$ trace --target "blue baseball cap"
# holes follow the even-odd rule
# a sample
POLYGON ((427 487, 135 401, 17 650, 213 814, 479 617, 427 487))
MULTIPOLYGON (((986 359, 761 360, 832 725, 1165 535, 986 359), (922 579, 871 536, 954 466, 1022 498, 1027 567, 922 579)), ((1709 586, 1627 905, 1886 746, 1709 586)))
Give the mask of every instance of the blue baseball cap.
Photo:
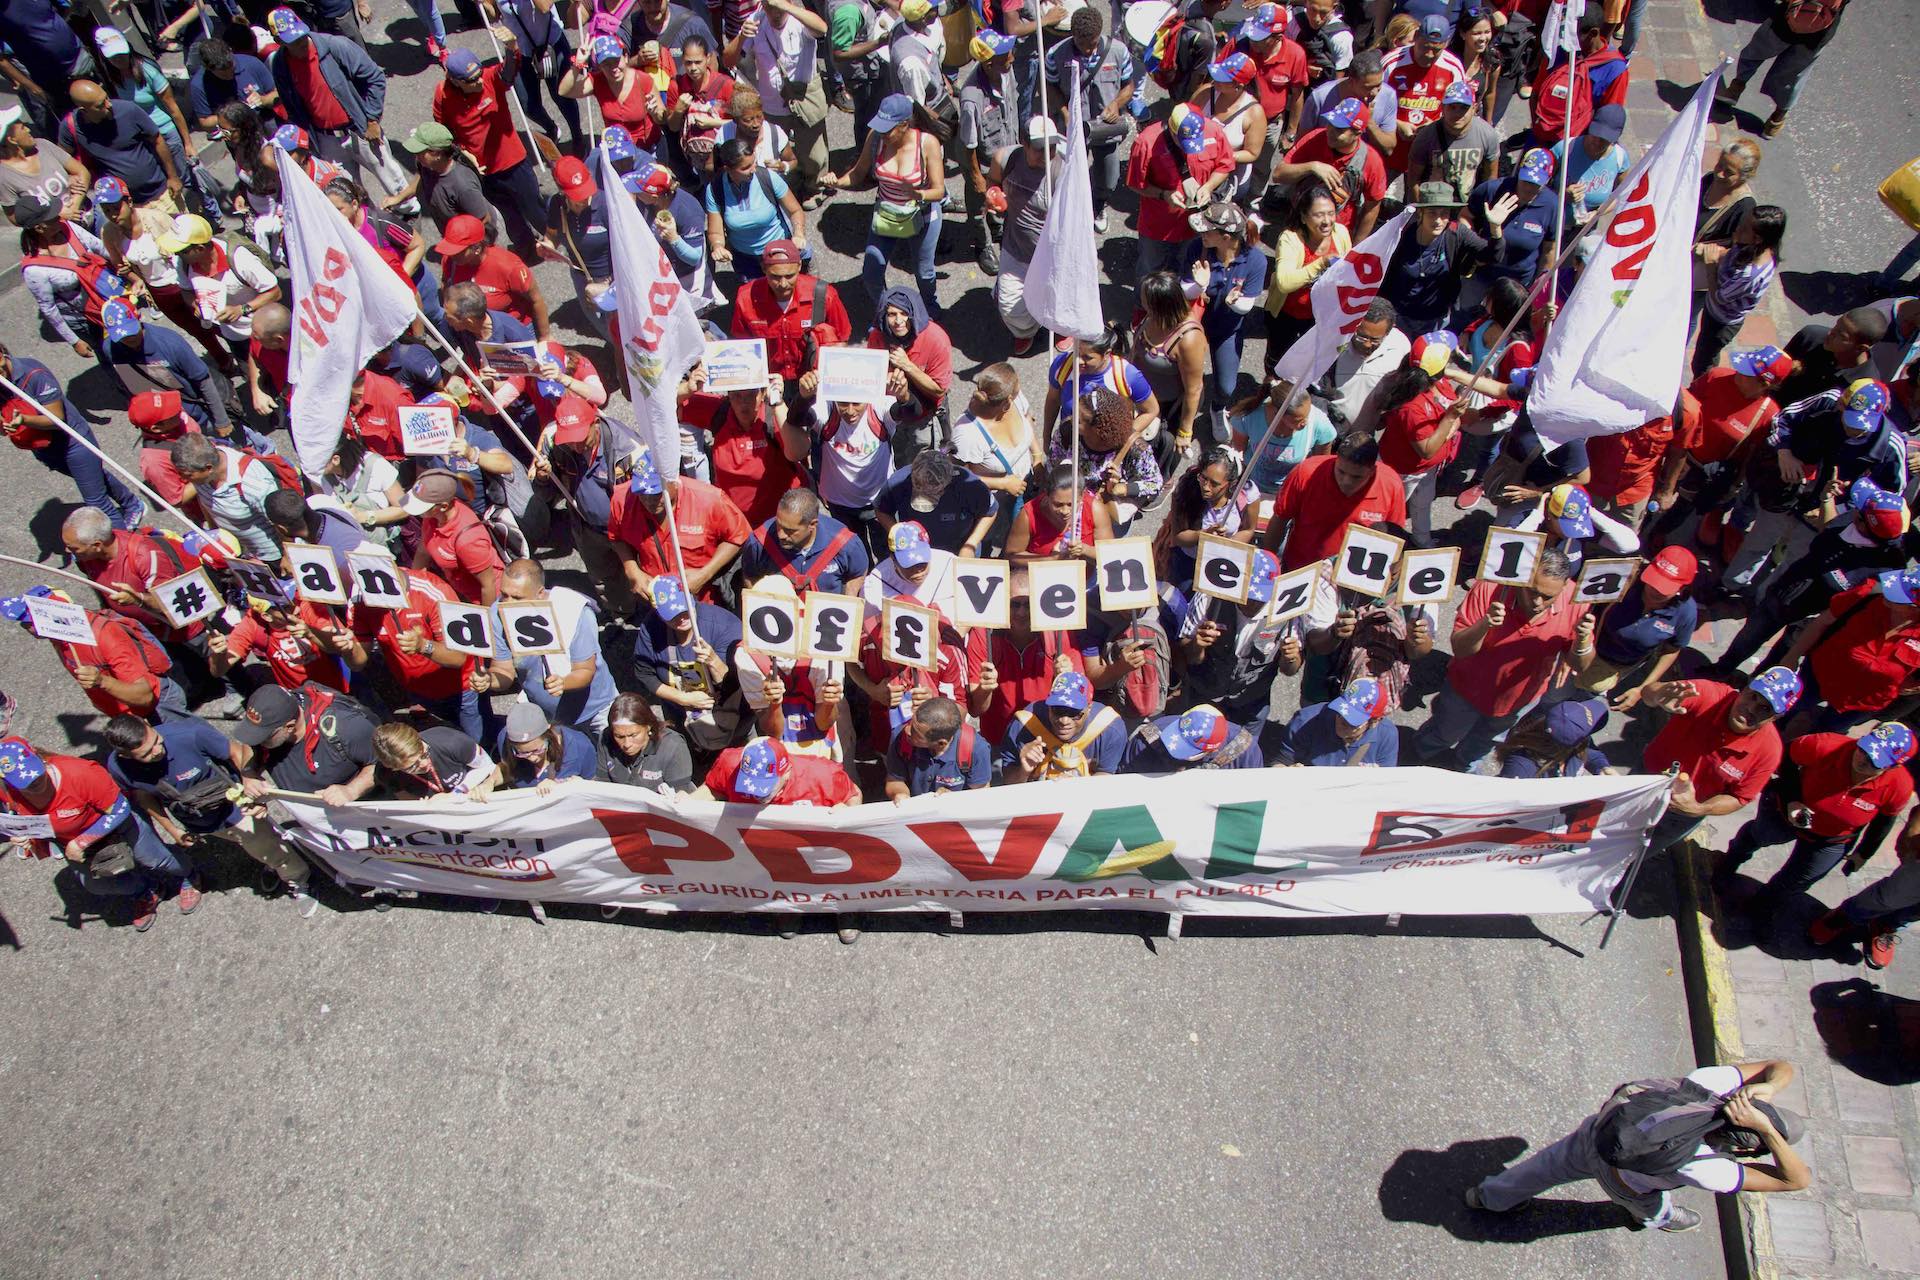
POLYGON ((677 576, 665 575, 654 578, 652 585, 652 602, 654 610, 662 620, 670 622, 693 611, 693 605, 685 586, 677 576))
POLYGON ((1248 597, 1251 602, 1266 603, 1271 601, 1280 569, 1280 564, 1276 557, 1264 549, 1257 549, 1253 557, 1248 582, 1248 597))
POLYGON ((1555 742, 1563 746, 1575 746, 1599 732, 1608 723, 1609 711, 1603 698, 1574 698, 1556 704, 1547 710, 1545 725, 1549 735, 1555 742))
POLYGON ((142 325, 135 308, 122 298, 110 298, 103 305, 101 311, 101 323, 108 340, 116 341, 141 333, 142 325))
POLYGON ((1236 50, 1210 64, 1208 68, 1209 78, 1216 83, 1235 83, 1243 86, 1249 84, 1257 73, 1250 56, 1236 50))
POLYGON ((309 36, 311 32, 307 24, 291 8, 282 7, 272 10, 268 17, 268 27, 277 42, 284 44, 309 36))
POLYGON ((1517 180, 1543 185, 1549 182, 1553 175, 1555 162, 1551 152, 1541 148, 1532 148, 1525 153, 1516 172, 1517 180))
POLYGON ((609 125, 602 134, 601 145, 607 156, 611 161, 633 160, 638 158, 639 150, 630 133, 623 125, 609 125))
POLYGON ((1804 687, 1802 679, 1796 672, 1785 667, 1776 666, 1763 671, 1750 682, 1748 688, 1762 695, 1776 715, 1783 715, 1790 711, 1800 697, 1804 687))
POLYGON ((1181 715, 1161 717, 1155 721, 1161 743, 1170 757, 1178 761, 1195 761, 1210 755, 1224 746, 1232 731, 1232 725, 1217 708, 1206 703, 1190 709, 1181 715))
POLYGON ((96 180, 90 189, 91 198, 97 204, 117 204, 129 198, 130 192, 125 182, 119 178, 109 175, 96 180))
POLYGON ((1898 721, 1889 721, 1881 724, 1857 740, 1857 745, 1868 757, 1877 768, 1886 769, 1905 762, 1916 754, 1917 745, 1913 731, 1898 721))
POLYGON ((1874 431, 1880 426, 1885 413, 1890 404, 1890 392, 1886 384, 1874 379, 1859 379, 1850 384, 1843 399, 1840 415, 1844 427, 1850 434, 1861 435, 1874 431))
POLYGON ((1453 28, 1451 24, 1442 14, 1434 13, 1426 16, 1422 21, 1419 29, 1420 35, 1426 41, 1444 43, 1451 39, 1453 28))
POLYGON ((1190 156, 1199 154, 1206 146, 1205 126, 1207 117, 1204 113, 1188 104, 1180 103, 1173 108, 1169 115, 1166 128, 1182 152, 1190 156))
POLYGON ((1904 570, 1887 571, 1877 576, 1882 595, 1893 604, 1910 605, 1920 601, 1920 569, 1909 568, 1904 570))
POLYGON ((928 534, 924 526, 918 522, 908 521, 895 524, 889 535, 889 545, 894 559, 901 568, 915 568, 929 563, 931 559, 931 546, 928 534))
POLYGON ((884 98, 869 121, 869 128, 874 132, 884 134, 911 120, 913 116, 913 102, 906 94, 894 93, 884 98))
POLYGON ((1047 706, 1071 711, 1077 713, 1086 711, 1092 700, 1091 684, 1085 676, 1076 672, 1066 672, 1055 677, 1045 701, 1047 706))
POLYGON ((0 743, 0 779, 15 789, 24 790, 46 776, 47 770, 44 760, 30 747, 23 743, 15 741, 0 743))
POLYGON ((14 622, 24 625, 28 622, 30 617, 26 602, 26 598, 22 593, 0 598, 0 615, 14 622))
POLYGON ((1553 488, 1549 493, 1545 503, 1546 514, 1555 521, 1556 528, 1563 538, 1573 539, 1592 537, 1595 530, 1590 496, 1583 487, 1570 483, 1563 483, 1553 488))
POLYGON ((465 49, 455 49, 447 57, 444 64, 445 71, 453 78, 463 80, 474 78, 481 73, 482 65, 480 59, 472 51, 465 49))
POLYGON ((1350 726, 1361 727, 1386 715, 1390 708, 1387 687, 1373 677, 1359 677, 1350 682, 1344 691, 1329 702, 1329 709, 1350 726))
POLYGON ((600 35, 593 38, 590 47, 590 59, 594 64, 623 58, 626 52, 624 44, 618 37, 610 35, 600 35))
POLYGON ((1441 106, 1474 105, 1477 99, 1473 83, 1468 80, 1454 80, 1443 92, 1441 99, 1441 106))
POLYGON ((986 61, 1012 52, 1016 46, 1016 40, 1012 37, 1004 34, 995 29, 988 27, 976 32, 973 43, 982 47, 988 54, 987 58, 978 57, 981 50, 970 45, 969 51, 974 55, 975 61, 986 61))
POLYGON ((1322 116, 1323 123, 1329 127, 1345 129, 1352 128, 1367 115, 1367 106, 1361 99, 1350 97, 1342 100, 1326 111, 1322 116))
POLYGON ((273 142, 282 149, 289 152, 304 149, 311 149, 311 141, 305 130, 296 125, 288 124, 279 127, 273 135, 273 142))
POLYGON ((762 801, 769 799, 791 768, 790 757, 782 744, 775 739, 761 738, 748 743, 742 750, 731 782, 734 792, 762 801))
POLYGON ((1760 378, 1773 385, 1779 384, 1792 374, 1794 361, 1783 350, 1770 344, 1735 352, 1729 359, 1729 364, 1736 372, 1760 378))
POLYGON ((665 492, 664 480, 652 457, 650 449, 643 445, 636 450, 632 458, 629 485, 630 492, 642 495, 659 495, 665 492))
POLYGON ((1250 9, 1246 18, 1236 31, 1236 37, 1256 41, 1267 39, 1276 32, 1284 30, 1287 19, 1285 12, 1278 3, 1263 3, 1250 9))

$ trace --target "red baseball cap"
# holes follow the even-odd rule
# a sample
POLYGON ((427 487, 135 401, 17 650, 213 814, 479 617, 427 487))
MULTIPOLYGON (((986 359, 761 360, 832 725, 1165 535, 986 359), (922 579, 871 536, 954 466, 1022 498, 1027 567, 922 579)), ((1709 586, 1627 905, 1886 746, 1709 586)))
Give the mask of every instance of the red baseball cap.
POLYGON ((587 439, 588 430, 597 420, 597 409, 583 397, 573 394, 568 394, 560 399, 556 407, 554 419, 555 429, 554 443, 563 445, 581 443, 587 439))
POLYGON ((435 252, 442 256, 451 256, 484 241, 486 236, 486 228, 481 219, 472 215, 460 214, 450 219, 445 226, 443 237, 435 247, 435 252))
POLYGON ((784 265, 800 265, 802 261, 801 253, 797 244, 792 239, 778 239, 767 245, 763 251, 761 257, 763 266, 784 265))
POLYGON ((177 390, 152 390, 139 393, 132 398, 128 410, 130 420, 138 429, 145 430, 171 420, 181 414, 182 396, 177 390))
POLYGON ((1695 553, 1685 547, 1671 546, 1662 549, 1641 573, 1642 580, 1663 592, 1677 594, 1694 581, 1698 571, 1698 562, 1695 553))
POLYGON ((567 155, 556 161, 553 167, 553 175, 556 183, 562 193, 570 197, 583 199, 592 197, 599 190, 596 183, 583 160, 567 155))

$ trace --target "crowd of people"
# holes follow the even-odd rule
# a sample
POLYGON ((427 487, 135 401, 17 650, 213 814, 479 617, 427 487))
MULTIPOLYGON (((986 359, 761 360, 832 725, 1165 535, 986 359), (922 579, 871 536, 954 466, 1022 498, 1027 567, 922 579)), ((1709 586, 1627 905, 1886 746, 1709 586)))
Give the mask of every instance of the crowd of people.
MULTIPOLYGON (((1627 433, 1548 449, 1524 408, 1533 365, 1626 171, 1628 6, 1588 5, 1573 60, 1542 53, 1543 1, 1256 4, 1229 21, 1222 0, 1133 9, 856 0, 595 4, 460 0, 459 21, 487 31, 490 57, 445 45, 446 14, 415 0, 435 81, 429 119, 392 121, 362 2, 197 5, 140 43, 53 4, 3 0, 0 33, 21 104, 0 113, 0 190, 46 339, 99 363, 140 443, 118 474, 30 338, 0 347, 0 428, 79 491, 59 536, 82 586, 32 585, 0 608, 36 636, 36 600, 83 605, 93 641, 47 641, 104 722, 96 757, 0 741, 5 807, 51 824, 32 844, 150 928, 166 899, 193 911, 209 841, 237 844, 309 915, 314 869, 273 830, 275 791, 326 801, 466 796, 594 778, 738 803, 842 805, 1104 773, 1424 764, 1531 779, 1631 769, 1675 775, 1653 855, 1752 805, 1722 876, 1768 845, 1795 846, 1756 912, 1875 852, 1908 806, 1916 737, 1900 720, 1920 686, 1920 572, 1911 561, 1920 299, 1894 296, 1756 348, 1737 336, 1777 274, 1786 214, 1765 200, 1760 139, 1728 140, 1702 177, 1693 257, 1694 377, 1670 413, 1627 433), (421 324, 357 376, 337 448, 318 474, 287 462, 290 345, 300 340, 279 190, 283 165, 298 164, 420 299, 421 324), (562 307, 602 338, 618 326, 607 210, 636 201, 713 338, 764 339, 766 384, 712 392, 702 364, 679 386, 680 473, 664 474, 619 401, 620 367, 559 340, 562 307), (1474 557, 1489 525, 1543 535, 1529 583, 1469 582, 1453 611, 1340 589, 1324 569, 1304 614, 1270 608, 1282 576, 1335 556, 1350 524, 1474 557), (1096 225, 1132 298, 1098 337, 1048 344, 1025 289, 1073 116, 1085 119, 1096 225), (1401 208, 1415 215, 1333 368, 1307 388, 1274 377, 1276 358, 1313 326, 1312 283, 1401 208), (1159 600, 1144 609, 1092 606, 1082 630, 1036 629, 1029 566, 1149 537, 1159 600), (743 591, 857 595, 870 606, 856 662, 774 658, 745 642, 735 604, 743 591), (402 580, 391 602, 324 604, 300 584, 301 552, 389 553, 402 580), (972 557, 1012 562, 1008 625, 958 625, 954 565, 972 557), (817 225, 831 201, 857 205, 867 235, 856 284, 815 275, 817 225), (928 668, 888 659, 878 618, 893 597, 939 612, 938 659, 928 668), (826 401, 820 352, 849 344, 887 353, 882 401, 826 401), (950 332, 939 268, 962 256, 991 278, 990 305, 950 332), (1217 538, 1252 547, 1243 601, 1196 587, 1196 563, 1217 538), (409 455, 400 417, 419 404, 450 408, 456 435, 444 454, 409 455), (516 653, 501 621, 517 605, 550 607, 562 654, 516 653), (1576 599, 1587 560, 1640 559, 1628 594, 1604 606, 1576 599), (225 607, 185 623, 155 588, 204 568, 225 607), (442 603, 489 609, 495 652, 449 643, 442 603), (1594 742, 1620 716, 1645 720, 1652 739, 1635 759, 1594 742), (1423 722, 1404 738, 1390 717, 1424 698, 1436 650, 1448 658, 1423 722), (1694 638, 1726 616, 1744 619, 1733 646, 1710 663, 1694 638), (551 297, 531 268, 564 263, 575 297, 551 297), (184 83, 151 57, 192 37, 184 83), (198 157, 219 138, 237 173, 224 183, 198 157), (829 146, 832 113, 852 114, 853 147, 829 146), (1021 368, 1046 371, 1040 404, 1021 392, 1021 368)), ((1920 903, 1912 863, 1814 923, 1816 937, 1861 939, 1878 965, 1920 903)), ((1920 816, 1896 846, 1920 856, 1920 816)))

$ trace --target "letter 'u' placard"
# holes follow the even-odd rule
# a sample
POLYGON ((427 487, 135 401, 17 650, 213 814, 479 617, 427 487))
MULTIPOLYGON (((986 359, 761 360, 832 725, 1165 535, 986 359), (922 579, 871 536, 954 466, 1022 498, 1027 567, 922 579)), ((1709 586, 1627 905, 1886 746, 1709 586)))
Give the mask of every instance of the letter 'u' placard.
POLYGON ((1151 541, 1146 538, 1120 538, 1095 543, 1095 574, 1101 607, 1105 610, 1127 610, 1151 607, 1157 602, 1156 582, 1151 541))
POLYGON ((939 611, 912 603, 903 597, 889 597, 883 600, 881 625, 882 655, 886 661, 930 671, 938 668, 939 611))
POLYGON ((494 647, 488 608, 441 600, 438 605, 443 643, 452 650, 489 659, 494 655, 494 647))
POLYGON ((504 639, 510 652, 517 657, 564 653, 558 619, 551 604, 543 601, 503 602, 497 605, 504 639))
POLYGON ((1077 630, 1086 626, 1086 562, 1077 558, 1062 560, 1036 561, 1028 565, 1031 609, 1031 627, 1037 631, 1077 630))
POLYGON ((800 601, 791 593, 775 593, 747 590, 741 594, 742 643, 749 650, 788 660, 797 660, 801 651, 800 601))
POLYGON ((407 608, 406 575, 391 556, 383 553, 366 551, 351 553, 347 559, 356 599, 369 607, 399 609, 407 608))
POLYGON ((864 601, 857 597, 823 592, 810 592, 804 597, 802 654, 806 659, 851 662, 858 662, 865 608, 864 601))
POLYGON ((1198 593, 1217 597, 1237 603, 1246 603, 1252 564, 1256 548, 1250 544, 1202 533, 1196 549, 1195 589, 1198 593))
POLYGON ((1006 560, 957 558, 952 562, 955 579, 954 604, 954 625, 960 628, 984 627, 1004 628, 1009 625, 1011 564, 1006 560))
POLYGON ((1508 585, 1526 585, 1532 582, 1536 563, 1548 537, 1544 531, 1523 531, 1506 528, 1492 528, 1488 532, 1478 573, 1478 580, 1508 585))
POLYGON ((1440 605, 1450 598, 1457 580, 1460 549, 1451 547, 1409 549, 1403 552, 1397 602, 1401 605, 1440 605))
POLYGON ((348 603, 349 594, 335 555, 331 548, 312 544, 288 543, 283 547, 292 571, 297 594, 303 599, 313 603, 341 606, 348 603))
POLYGON ((1609 603, 1619 600, 1625 596, 1636 578, 1640 562, 1639 558, 1620 558, 1616 559, 1588 559, 1583 561, 1579 574, 1575 602, 1592 604, 1609 603))
POLYGON ((1349 523, 1334 563, 1333 581, 1336 587, 1383 599, 1389 592, 1394 567, 1404 548, 1403 539, 1362 525, 1349 523))

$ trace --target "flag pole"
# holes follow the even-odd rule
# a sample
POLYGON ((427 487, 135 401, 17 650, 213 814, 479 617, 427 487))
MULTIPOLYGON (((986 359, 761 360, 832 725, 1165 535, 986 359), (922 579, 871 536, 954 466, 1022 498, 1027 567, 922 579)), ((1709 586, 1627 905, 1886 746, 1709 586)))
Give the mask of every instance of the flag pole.
MULTIPOLYGON (((541 175, 551 180, 551 174, 541 153, 530 123, 521 106, 517 89, 519 77, 527 71, 527 57, 524 51, 518 50, 516 40, 516 56, 515 83, 506 85, 504 95, 507 99, 512 116, 541 175)), ((483 22, 497 59, 503 64, 505 60, 504 49, 494 30, 494 24, 483 22)))
MULTIPOLYGON (((688 577, 675 516, 675 503, 677 486, 681 477, 677 474, 672 477, 662 476, 668 533, 679 578, 684 589, 687 585, 688 577)), ((696 644, 702 641, 697 616, 697 599, 692 591, 688 589, 689 610, 688 617, 696 644)), ((631 385, 631 372, 625 362, 623 353, 621 364, 623 385, 630 405, 638 412, 631 385)))
MULTIPOLYGON (((1038 56, 1037 88, 1040 106, 1040 117, 1051 123, 1047 99, 1047 75, 1044 15, 1043 10, 1046 0, 1033 0, 1038 56)), ((1043 137, 1043 180, 1048 192, 1050 210, 1053 196, 1052 161, 1053 149, 1050 142, 1043 137)), ((1050 325, 1047 329, 1047 351, 1053 353, 1057 344, 1057 335, 1050 325)), ((1077 88, 1078 66, 1076 62, 1074 69, 1076 96, 1077 88)))
POLYGON ((530 458, 538 457, 538 447, 526 437, 512 417, 502 408, 471 367, 457 346, 449 341, 445 336, 422 311, 416 310, 419 318, 427 330, 447 353, 453 356, 458 366, 467 378, 473 393, 482 398, 492 410, 506 425, 513 435, 528 449, 530 458))
POLYGON ((106 586, 73 572, 10 555, 0 554, 0 561, 20 566, 74 581, 103 594, 109 590, 106 586))
MULTIPOLYGON (((1562 141, 1563 154, 1559 167, 1559 201, 1554 225, 1553 255, 1556 265, 1548 278, 1548 304, 1557 306, 1557 289, 1558 265, 1561 255, 1561 241, 1567 218, 1567 202, 1568 180, 1573 154, 1574 141, 1570 126, 1579 52, 1577 38, 1575 44, 1569 51, 1568 76, 1568 113, 1562 125, 1562 141)), ((1563 19, 1561 32, 1557 33, 1556 38, 1564 41, 1565 24, 1563 19)))
POLYGON ((592 75, 591 50, 587 35, 586 20, 581 16, 577 26, 578 53, 589 58, 588 66, 581 69, 586 78, 589 91, 584 100, 586 109, 583 114, 588 123, 588 131, 594 147, 598 149, 603 132, 603 118, 596 98, 592 91, 592 75))

